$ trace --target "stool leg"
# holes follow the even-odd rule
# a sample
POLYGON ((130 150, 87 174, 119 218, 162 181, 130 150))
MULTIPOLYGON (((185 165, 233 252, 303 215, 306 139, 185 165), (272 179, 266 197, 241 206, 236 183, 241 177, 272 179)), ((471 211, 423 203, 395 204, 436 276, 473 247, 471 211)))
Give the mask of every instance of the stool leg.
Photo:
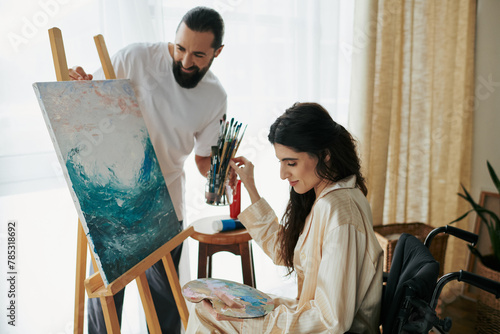
POLYGON ((211 253, 208 257, 208 262, 207 277, 210 278, 212 277, 212 255, 211 253))
POLYGON ((198 274, 198 278, 206 278, 207 276, 207 259, 208 245, 204 243, 200 242, 199 245, 199 253, 198 274))
POLYGON ((256 286, 254 270, 253 263, 253 258, 251 250, 251 246, 250 241, 242 243, 239 244, 243 275, 243 280, 244 284, 251 286, 255 288, 256 286))

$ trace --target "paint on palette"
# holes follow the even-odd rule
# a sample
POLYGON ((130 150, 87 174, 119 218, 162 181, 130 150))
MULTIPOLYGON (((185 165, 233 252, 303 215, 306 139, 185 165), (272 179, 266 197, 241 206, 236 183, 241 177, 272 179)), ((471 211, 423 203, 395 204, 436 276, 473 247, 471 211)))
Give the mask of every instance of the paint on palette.
POLYGON ((38 83, 33 85, 67 182, 89 242, 94 252, 101 274, 106 285, 122 275, 181 231, 182 225, 177 218, 149 135, 129 80, 105 80, 101 81, 77 81, 38 83))
POLYGON ((227 316, 239 318, 252 318, 265 316, 274 309, 274 304, 272 298, 260 291, 252 287, 235 282, 226 280, 209 278, 204 278, 191 281, 185 284, 182 290, 183 295, 188 301, 197 303, 205 299, 209 300, 212 304, 216 312, 227 316), (242 306, 241 308, 229 307, 219 296, 223 294, 233 301, 242 306))

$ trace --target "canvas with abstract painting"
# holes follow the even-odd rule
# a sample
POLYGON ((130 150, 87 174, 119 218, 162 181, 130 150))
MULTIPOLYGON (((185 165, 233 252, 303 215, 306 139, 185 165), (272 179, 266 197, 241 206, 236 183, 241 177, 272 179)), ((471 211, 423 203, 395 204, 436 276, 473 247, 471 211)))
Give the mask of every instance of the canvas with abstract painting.
POLYGON ((101 81, 75 81, 36 83, 33 86, 78 213, 105 284, 109 284, 122 275, 181 231, 182 225, 178 220, 134 92, 129 80, 105 80, 101 81))

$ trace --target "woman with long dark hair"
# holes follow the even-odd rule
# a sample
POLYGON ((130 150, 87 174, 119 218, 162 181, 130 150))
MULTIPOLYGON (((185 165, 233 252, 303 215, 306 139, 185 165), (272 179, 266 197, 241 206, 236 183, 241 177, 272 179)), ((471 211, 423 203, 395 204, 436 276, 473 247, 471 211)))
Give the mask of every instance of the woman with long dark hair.
POLYGON ((216 329, 222 332, 275 333, 379 333, 378 327, 382 289, 382 250, 374 234, 370 207, 366 198, 367 190, 364 179, 360 171, 360 162, 356 152, 355 141, 347 130, 333 120, 325 109, 316 103, 296 103, 276 120, 270 129, 269 140, 274 146, 276 155, 280 162, 280 177, 290 183, 290 200, 280 223, 270 206, 259 194, 254 181, 253 164, 243 157, 235 158, 231 165, 248 191, 252 205, 238 216, 254 239, 273 260, 275 264, 287 266, 289 273, 296 272, 298 284, 298 295, 296 300, 278 297, 274 299, 275 309, 265 317, 240 321, 215 314, 208 302, 197 306, 189 321, 189 331, 198 332, 216 329))

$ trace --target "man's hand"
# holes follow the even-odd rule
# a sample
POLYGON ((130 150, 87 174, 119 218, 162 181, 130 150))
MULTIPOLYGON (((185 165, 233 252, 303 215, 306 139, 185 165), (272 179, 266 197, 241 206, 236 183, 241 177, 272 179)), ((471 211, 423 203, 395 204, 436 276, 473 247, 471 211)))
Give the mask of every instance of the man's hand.
POLYGON ((93 78, 92 74, 87 74, 81 66, 76 66, 74 67, 69 69, 69 75, 71 80, 92 80, 93 78))
POLYGON ((207 177, 207 175, 210 169, 211 163, 211 158, 210 156, 206 157, 195 155, 195 161, 199 171, 203 177, 207 177))

